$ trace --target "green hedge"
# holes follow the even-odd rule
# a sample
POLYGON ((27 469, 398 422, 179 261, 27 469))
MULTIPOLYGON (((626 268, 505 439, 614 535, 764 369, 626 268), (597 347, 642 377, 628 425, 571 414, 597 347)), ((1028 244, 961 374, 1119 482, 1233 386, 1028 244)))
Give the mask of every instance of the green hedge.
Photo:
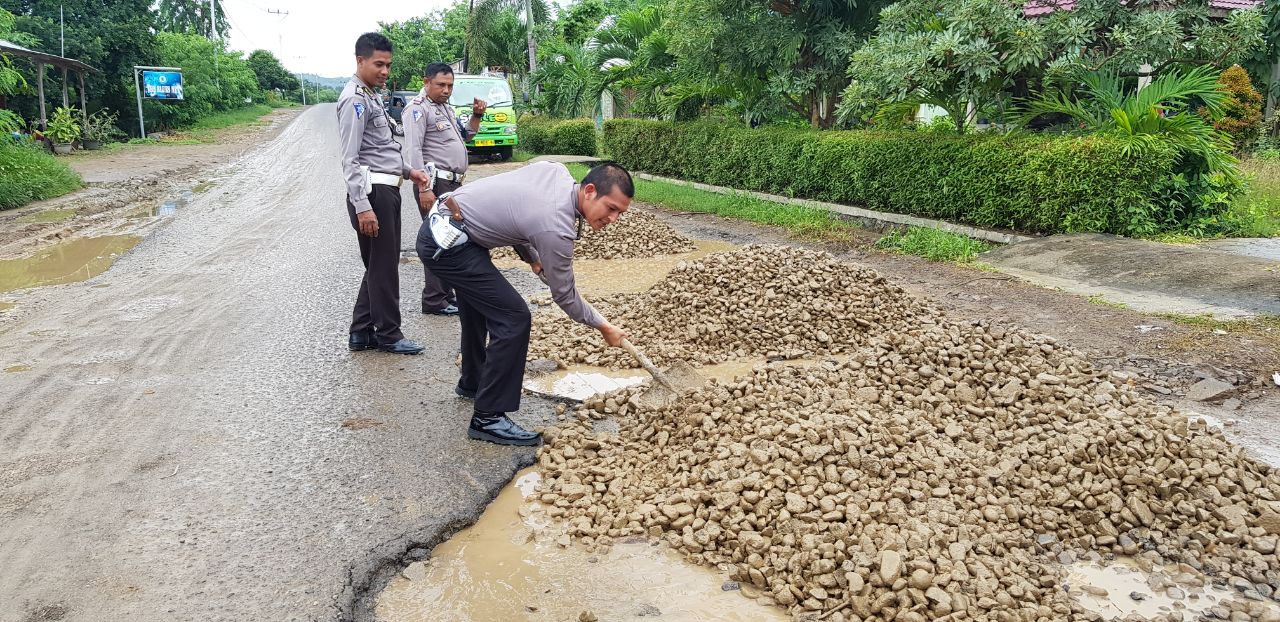
POLYGON ((1155 195, 1158 182, 1170 175, 1175 160, 1172 153, 1138 159, 1125 155, 1119 142, 1102 137, 1013 136, 986 134, 959 136, 918 132, 848 131, 815 131, 786 128, 749 129, 705 122, 691 124, 616 118, 604 124, 602 152, 631 169, 729 187, 851 204, 876 210, 1031 232, 1093 231, 1123 234, 1147 233, 1155 228, 1155 195))
POLYGON ((522 148, 532 152, 542 154, 595 156, 597 152, 597 134, 594 122, 588 119, 576 119, 560 120, 534 115, 526 115, 519 118, 518 129, 519 143, 522 148))
POLYGON ((5 137, 0 137, 0 172, 0 210, 19 207, 35 201, 63 195, 80 188, 83 180, 71 168, 45 151, 34 146, 14 142, 5 137))

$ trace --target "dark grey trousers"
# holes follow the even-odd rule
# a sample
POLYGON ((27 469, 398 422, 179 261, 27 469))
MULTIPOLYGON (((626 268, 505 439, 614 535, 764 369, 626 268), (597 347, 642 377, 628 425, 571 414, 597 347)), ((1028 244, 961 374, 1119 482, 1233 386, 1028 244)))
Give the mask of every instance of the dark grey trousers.
POLYGON ((460 315, 462 367, 459 388, 476 391, 475 410, 510 413, 519 409, 524 371, 531 331, 531 313, 525 300, 501 274, 491 260, 489 250, 470 242, 446 251, 436 259, 431 259, 437 247, 426 225, 420 227, 416 248, 422 262, 447 285, 455 289, 460 315))
POLYGON ((357 234, 361 258, 365 268, 354 309, 350 332, 373 332, 378 344, 390 344, 402 339, 398 273, 400 257, 401 222, 401 197, 399 188, 375 183, 369 199, 379 224, 378 237, 370 237, 360 233, 354 205, 347 200, 350 221, 357 234))
MULTIPOLYGON (((424 286, 421 298, 423 313, 438 311, 456 302, 456 297, 453 289, 444 285, 426 266, 424 261, 424 286)), ((457 189, 462 184, 442 179, 435 179, 433 187, 437 196, 457 189)), ((421 200, 415 187, 413 194, 418 205, 420 214, 422 214, 421 200)))

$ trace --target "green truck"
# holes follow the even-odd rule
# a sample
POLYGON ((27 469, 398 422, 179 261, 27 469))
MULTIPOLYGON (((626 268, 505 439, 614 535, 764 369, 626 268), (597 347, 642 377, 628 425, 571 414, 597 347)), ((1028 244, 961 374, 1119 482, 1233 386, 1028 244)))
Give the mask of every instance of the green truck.
POLYGON ((518 141, 516 118, 512 91, 506 80, 500 77, 481 75, 456 74, 450 102, 458 116, 465 121, 471 116, 473 99, 478 98, 487 102, 487 109, 477 133, 467 144, 468 151, 478 155, 496 156, 499 160, 509 160, 518 141))

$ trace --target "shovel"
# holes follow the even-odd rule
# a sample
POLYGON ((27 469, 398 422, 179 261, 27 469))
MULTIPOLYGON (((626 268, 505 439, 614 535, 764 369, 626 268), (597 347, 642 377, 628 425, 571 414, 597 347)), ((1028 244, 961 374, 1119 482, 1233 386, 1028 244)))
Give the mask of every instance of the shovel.
POLYGON ((638 361, 641 365, 654 379, 654 383, 636 399, 639 405, 651 409, 664 407, 674 403, 682 392, 701 388, 707 381, 687 362, 679 361, 668 368, 665 372, 659 369, 625 337, 621 343, 622 347, 638 361))

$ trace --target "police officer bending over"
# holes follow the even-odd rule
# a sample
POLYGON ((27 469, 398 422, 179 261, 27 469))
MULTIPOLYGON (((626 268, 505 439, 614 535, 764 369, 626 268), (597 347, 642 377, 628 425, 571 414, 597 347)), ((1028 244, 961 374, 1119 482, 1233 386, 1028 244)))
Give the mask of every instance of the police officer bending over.
MULTIPOLYGON (((401 117, 404 125, 406 158, 411 168, 426 171, 432 178, 433 184, 415 194, 424 221, 437 196, 454 191, 460 187, 469 164, 466 143, 478 131, 488 103, 477 98, 473 99, 471 116, 466 126, 457 118, 449 102, 454 86, 454 75, 451 66, 441 63, 432 63, 425 68, 423 77, 424 87, 417 97, 409 102, 401 117)), ((422 294, 422 313, 442 315, 454 315, 458 313, 453 292, 447 288, 424 266, 425 285, 422 294)))
POLYGON ((514 246, 517 252, 550 287, 553 299, 570 318, 598 329, 610 346, 619 346, 626 333, 606 321, 576 290, 572 264, 573 247, 584 222, 596 231, 606 227, 628 209, 635 191, 630 174, 618 164, 603 164, 592 169, 579 185, 562 163, 542 162, 470 183, 450 195, 443 195, 418 233, 417 251, 424 264, 448 285, 455 288, 460 311, 462 368, 456 392, 475 401, 468 437, 508 445, 537 445, 542 438, 512 422, 505 414, 518 410, 532 317, 525 301, 493 265, 489 252, 493 247, 514 246))
POLYGON ((392 59, 392 43, 378 32, 360 35, 355 45, 356 73, 342 91, 337 104, 343 171, 347 187, 347 206, 352 226, 357 230, 361 258, 365 268, 353 314, 348 347, 354 351, 371 349, 400 354, 420 354, 423 347, 405 338, 401 331, 398 273, 401 231, 401 198, 399 188, 404 178, 411 178, 421 186, 431 183, 424 171, 411 169, 403 160, 399 144, 395 141, 380 97, 372 90, 385 85, 392 59))

